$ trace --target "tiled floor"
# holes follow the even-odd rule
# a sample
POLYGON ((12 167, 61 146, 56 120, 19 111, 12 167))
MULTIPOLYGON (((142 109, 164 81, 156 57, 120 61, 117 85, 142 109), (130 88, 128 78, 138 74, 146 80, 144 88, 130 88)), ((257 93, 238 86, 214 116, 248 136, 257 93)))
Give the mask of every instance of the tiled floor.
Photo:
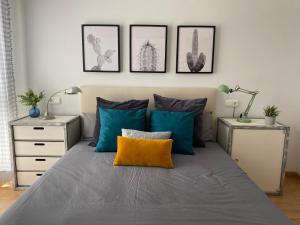
MULTIPOLYGON (((280 208, 281 208, 288 217, 292 220, 293 220, 296 225, 300 225, 300 179, 295 177, 286 177, 284 195, 282 196, 278 196, 270 197, 273 202, 280 208)), ((13 191, 9 188, 0 188, 0 214, 4 212, 23 192, 21 191, 13 191)))

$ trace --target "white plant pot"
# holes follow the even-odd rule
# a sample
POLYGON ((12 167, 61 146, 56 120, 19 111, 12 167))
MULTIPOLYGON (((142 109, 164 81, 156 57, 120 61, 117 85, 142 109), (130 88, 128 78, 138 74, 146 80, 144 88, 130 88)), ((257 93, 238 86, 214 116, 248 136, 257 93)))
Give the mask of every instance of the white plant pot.
POLYGON ((271 126, 275 124, 276 120, 276 117, 267 117, 266 115, 265 119, 265 123, 267 126, 271 126))

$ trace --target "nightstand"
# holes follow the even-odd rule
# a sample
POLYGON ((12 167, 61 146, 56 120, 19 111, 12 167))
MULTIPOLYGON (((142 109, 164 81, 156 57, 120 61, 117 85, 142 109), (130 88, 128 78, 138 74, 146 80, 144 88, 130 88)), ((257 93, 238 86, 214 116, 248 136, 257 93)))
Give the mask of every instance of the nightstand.
POLYGON ((14 185, 14 189, 20 189, 28 187, 32 184, 63 156, 65 152, 73 146, 80 138, 80 116, 56 116, 56 118, 52 120, 43 120, 39 118, 24 117, 10 122, 11 139, 13 160, 13 167, 15 176, 14 185))
POLYGON ((289 131, 289 127, 279 123, 272 126, 266 126, 263 119, 252 119, 252 123, 241 123, 232 118, 218 118, 217 141, 221 146, 247 175, 253 180, 260 189, 269 194, 281 195, 283 192, 284 177, 287 155, 287 151, 289 131))

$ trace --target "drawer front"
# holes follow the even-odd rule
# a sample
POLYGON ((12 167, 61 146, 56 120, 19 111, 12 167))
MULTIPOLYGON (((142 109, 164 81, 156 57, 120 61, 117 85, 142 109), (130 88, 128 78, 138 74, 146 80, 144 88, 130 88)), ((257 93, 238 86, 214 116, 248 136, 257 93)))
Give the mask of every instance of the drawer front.
POLYGON ((17 172, 17 182, 19 186, 29 186, 33 184, 36 180, 44 174, 44 172, 17 172))
POLYGON ((16 166, 18 171, 26 170, 29 171, 45 171, 47 170, 57 162, 60 158, 61 157, 16 157, 16 166))
POLYGON ((17 140, 64 140, 64 127, 62 126, 14 126, 14 139, 17 140))
POLYGON ((21 141, 16 141, 14 142, 15 146, 15 152, 16 156, 61 156, 64 154, 65 150, 65 142, 41 142, 21 141))

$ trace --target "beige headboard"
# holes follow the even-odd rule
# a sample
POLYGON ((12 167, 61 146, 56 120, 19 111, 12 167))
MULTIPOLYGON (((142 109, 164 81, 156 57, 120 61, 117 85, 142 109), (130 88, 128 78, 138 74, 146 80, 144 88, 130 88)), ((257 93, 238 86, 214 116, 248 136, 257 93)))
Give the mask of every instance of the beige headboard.
POLYGON ((153 93, 155 93, 167 97, 171 97, 175 98, 184 99, 202 98, 206 97, 208 100, 205 110, 213 113, 213 116, 215 116, 216 99, 216 88, 198 87, 145 87, 123 86, 103 86, 89 85, 85 85, 80 87, 83 92, 81 95, 81 113, 85 113, 87 112, 94 113, 96 110, 96 97, 101 97, 109 100, 116 101, 122 101, 132 99, 150 99, 149 108, 153 108, 153 93))
POLYGON ((217 92, 215 88, 199 87, 146 87, 124 86, 103 86, 89 85, 85 85, 80 87, 83 92, 81 95, 81 108, 80 106, 81 113, 96 113, 96 97, 101 97, 109 100, 116 101, 123 101, 131 99, 149 99, 149 108, 154 109, 153 94, 154 93, 167 97, 171 97, 181 99, 185 99, 202 98, 206 97, 208 99, 207 104, 205 110, 212 113, 212 122, 213 132, 214 138, 216 133, 216 118, 215 114, 216 108, 216 96, 217 92))

